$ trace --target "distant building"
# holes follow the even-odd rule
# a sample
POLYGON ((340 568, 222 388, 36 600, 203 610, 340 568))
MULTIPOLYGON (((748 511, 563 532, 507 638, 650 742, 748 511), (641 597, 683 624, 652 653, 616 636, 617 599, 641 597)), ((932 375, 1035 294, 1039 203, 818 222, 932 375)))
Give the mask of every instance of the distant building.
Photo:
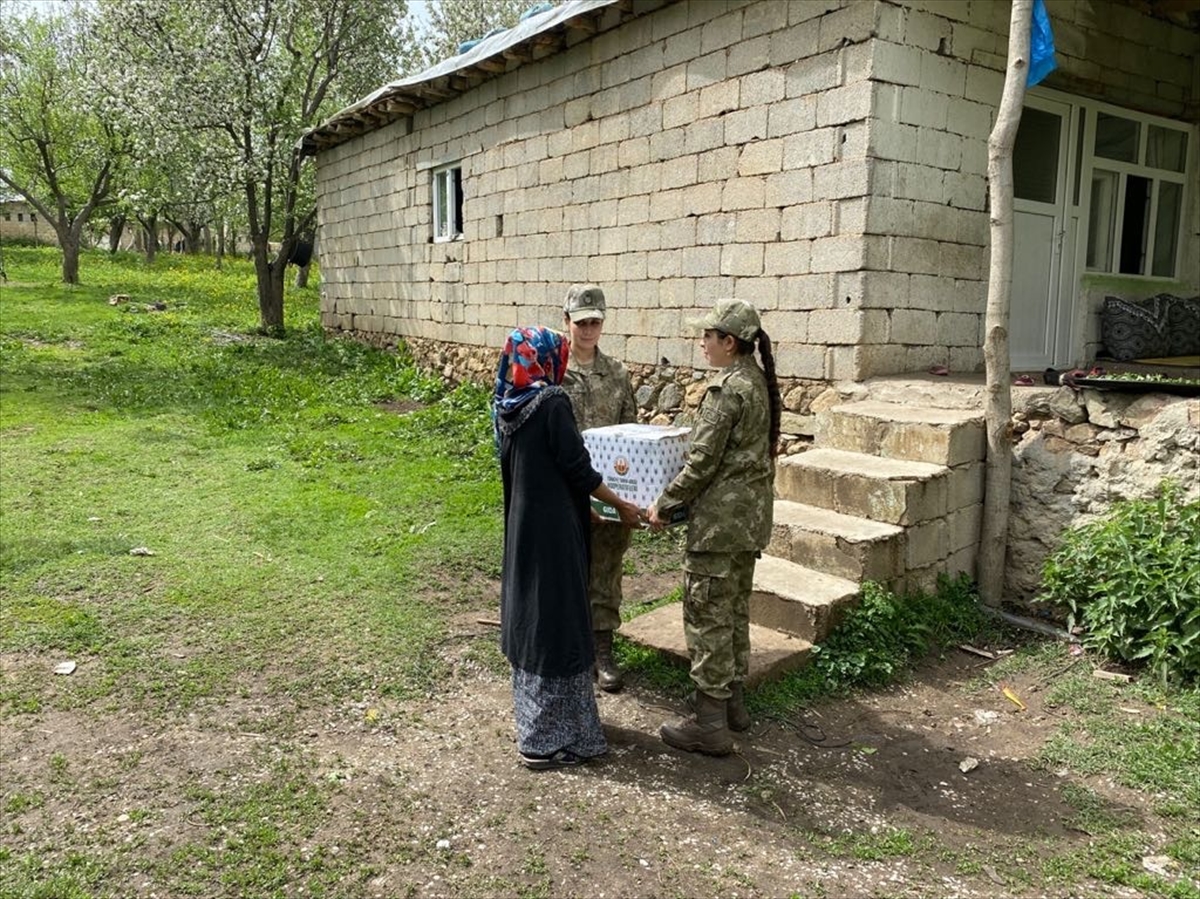
POLYGON ((0 240, 9 241, 17 238, 31 240, 49 245, 57 245, 57 237, 53 227, 24 199, 10 196, 0 196, 0 240))

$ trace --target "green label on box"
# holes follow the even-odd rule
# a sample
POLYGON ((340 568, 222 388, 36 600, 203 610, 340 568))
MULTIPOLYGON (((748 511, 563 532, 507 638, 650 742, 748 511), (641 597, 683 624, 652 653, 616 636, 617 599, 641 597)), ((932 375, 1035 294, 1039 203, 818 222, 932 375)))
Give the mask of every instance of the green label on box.
MULTIPOLYGON (((620 517, 615 507, 591 497, 591 508, 603 519, 611 521, 620 521, 620 517)), ((666 523, 668 527, 686 522, 688 512, 687 507, 680 507, 673 512, 670 518, 666 523)))

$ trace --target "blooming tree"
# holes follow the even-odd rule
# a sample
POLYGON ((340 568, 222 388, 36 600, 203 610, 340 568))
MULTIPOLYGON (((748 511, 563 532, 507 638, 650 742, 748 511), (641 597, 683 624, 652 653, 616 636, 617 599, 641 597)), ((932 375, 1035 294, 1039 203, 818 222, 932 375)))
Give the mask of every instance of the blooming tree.
POLYGON ((444 59, 457 55, 460 43, 482 38, 494 28, 508 28, 514 26, 523 12, 537 5, 537 0, 431 0, 428 6, 428 23, 422 34, 410 63, 410 70, 415 71, 433 66, 444 59))
POLYGON ((100 12, 112 62, 107 84, 140 121, 138 133, 154 136, 144 152, 168 156, 189 145, 195 158, 189 172, 201 172, 215 199, 223 187, 240 194, 256 272, 261 329, 278 333, 284 325, 284 268, 298 238, 312 227, 315 216, 310 172, 302 165, 296 144, 302 132, 397 75, 405 46, 407 0, 102 0, 100 12))
POLYGON ((90 9, 84 4, 63 4, 46 15, 0 16, 0 182, 24 198, 54 230, 63 254, 62 275, 64 283, 78 284, 81 237, 92 215, 113 201, 117 178, 131 147, 122 124, 121 110, 91 89, 101 72, 90 28, 90 9))

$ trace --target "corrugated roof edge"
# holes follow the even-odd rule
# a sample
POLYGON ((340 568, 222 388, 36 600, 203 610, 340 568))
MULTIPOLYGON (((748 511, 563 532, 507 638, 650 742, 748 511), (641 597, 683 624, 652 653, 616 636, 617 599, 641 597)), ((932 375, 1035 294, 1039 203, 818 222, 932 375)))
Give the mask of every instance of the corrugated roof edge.
POLYGON ((535 42, 536 38, 556 29, 583 26, 584 20, 609 7, 619 7, 624 19, 675 0, 663 0, 648 3, 644 0, 568 0, 559 6, 519 22, 512 28, 482 40, 467 52, 451 57, 424 71, 389 84, 335 114, 326 121, 304 133, 297 144, 301 155, 312 155, 383 126, 395 120, 465 92, 485 80, 508 71, 508 58, 515 58, 522 64, 533 59, 531 54, 517 52, 524 46, 535 42))

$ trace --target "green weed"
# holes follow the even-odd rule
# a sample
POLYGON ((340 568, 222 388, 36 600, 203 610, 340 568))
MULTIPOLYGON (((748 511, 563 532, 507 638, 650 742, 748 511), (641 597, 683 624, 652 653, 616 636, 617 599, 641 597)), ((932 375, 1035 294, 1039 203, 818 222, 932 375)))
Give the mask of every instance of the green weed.
POLYGON ((1045 561, 1042 599, 1065 606, 1069 613, 1068 626, 1082 624, 1084 645, 1111 658, 1148 667, 1164 683, 1200 679, 1200 565, 1200 500, 1186 503, 1178 486, 1164 482, 1156 499, 1118 502, 1103 519, 1068 531, 1062 547, 1045 561))

